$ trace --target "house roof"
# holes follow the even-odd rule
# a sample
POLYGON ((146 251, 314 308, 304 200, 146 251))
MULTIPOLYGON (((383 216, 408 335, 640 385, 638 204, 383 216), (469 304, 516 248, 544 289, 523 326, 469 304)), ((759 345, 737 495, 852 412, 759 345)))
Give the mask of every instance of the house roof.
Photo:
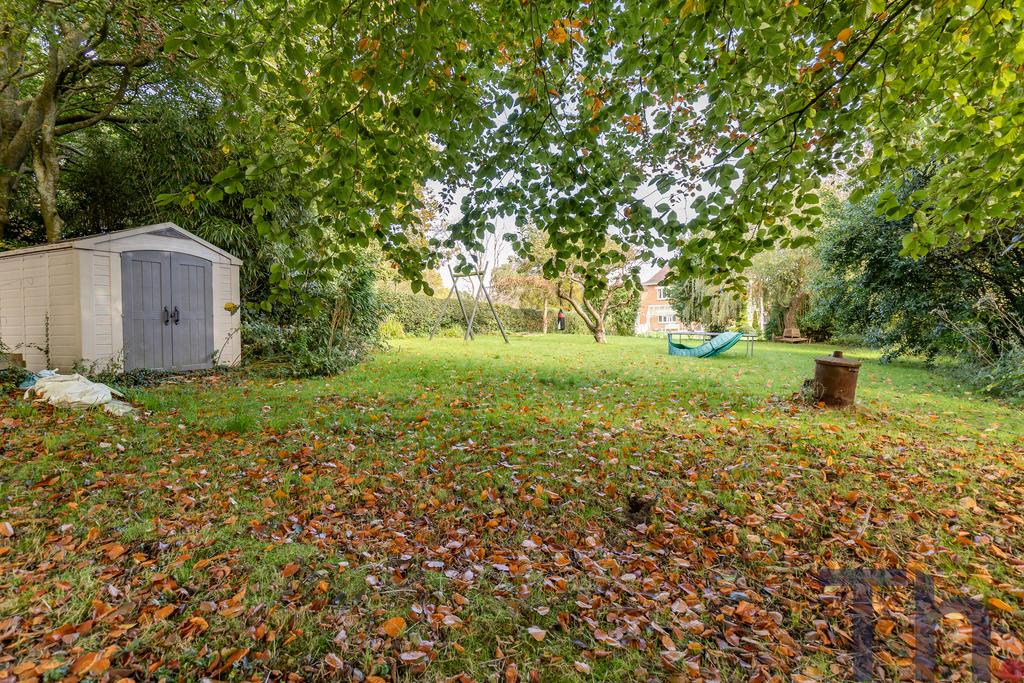
POLYGON ((171 222, 166 222, 151 225, 63 240, 53 243, 27 247, 6 251, 0 251, 0 258, 11 256, 65 249, 70 248, 89 249, 100 248, 104 245, 114 241, 142 234, 155 234, 189 240, 196 242, 227 258, 232 264, 241 265, 241 259, 171 222))
POLYGON ((660 284, 665 278, 669 272, 669 266, 664 266, 653 275, 645 281, 643 283, 644 286, 651 286, 660 284))

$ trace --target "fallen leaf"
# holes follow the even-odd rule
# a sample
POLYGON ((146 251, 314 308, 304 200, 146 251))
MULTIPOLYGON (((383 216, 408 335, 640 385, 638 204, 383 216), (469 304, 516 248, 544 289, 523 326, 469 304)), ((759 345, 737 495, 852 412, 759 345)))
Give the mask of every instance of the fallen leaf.
POLYGON ((987 601, 988 605, 998 610, 1006 612, 1011 613, 1015 611, 1013 607, 1004 601, 998 598, 990 597, 987 601))
POLYGON ((157 621, 162 620, 166 618, 172 614, 176 610, 176 605, 170 604, 171 605, 166 605, 159 608, 153 613, 153 619, 157 621))
POLYGON ((394 638, 401 634, 406 627, 406 620, 400 616, 391 618, 384 622, 380 629, 390 637, 394 638))

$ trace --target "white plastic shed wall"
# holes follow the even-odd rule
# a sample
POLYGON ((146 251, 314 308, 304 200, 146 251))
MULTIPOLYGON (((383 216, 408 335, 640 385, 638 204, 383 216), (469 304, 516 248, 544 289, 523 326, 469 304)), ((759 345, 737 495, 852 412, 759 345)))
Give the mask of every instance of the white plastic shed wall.
POLYGON ((41 369, 46 366, 47 326, 49 335, 49 354, 53 365, 69 370, 81 357, 81 315, 77 305, 78 291, 78 271, 76 254, 71 248, 59 249, 0 258, 0 337, 9 348, 23 355, 29 369, 41 369))
POLYGON ((176 226, 166 224, 146 229, 175 229, 183 234, 178 237, 133 230, 0 255, 0 337, 9 348, 23 355, 30 370, 46 368, 47 319, 49 323, 50 365, 67 372, 78 360, 101 369, 112 364, 120 367, 124 360, 122 312, 121 252, 152 250, 189 254, 212 262, 213 351, 219 363, 233 365, 241 361, 240 312, 230 313, 224 304, 239 304, 239 261, 205 245, 176 226))

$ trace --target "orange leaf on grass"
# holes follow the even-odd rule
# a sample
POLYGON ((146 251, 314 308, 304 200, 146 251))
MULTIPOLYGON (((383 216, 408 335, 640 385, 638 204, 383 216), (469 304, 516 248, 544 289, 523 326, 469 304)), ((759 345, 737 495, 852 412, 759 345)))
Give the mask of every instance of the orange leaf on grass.
POLYGON ((390 637, 394 638, 401 634, 406 627, 406 620, 401 617, 393 617, 384 622, 381 627, 381 630, 390 637))
POLYGON ((166 618, 172 614, 176 610, 176 605, 166 605, 159 608, 153 613, 153 617, 154 621, 162 620, 166 618))
POLYGON ((1013 607, 1004 601, 998 598, 990 597, 987 601, 988 605, 998 610, 1006 612, 1013 612, 1015 611, 1013 607))

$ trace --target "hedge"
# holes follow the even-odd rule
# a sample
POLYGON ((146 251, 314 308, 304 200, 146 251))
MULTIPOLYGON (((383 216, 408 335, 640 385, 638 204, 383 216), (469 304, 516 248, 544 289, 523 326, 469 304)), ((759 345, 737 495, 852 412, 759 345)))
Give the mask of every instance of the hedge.
MULTIPOLYGON (((381 290, 378 294, 383 320, 390 316, 401 323, 405 334, 415 336, 427 336, 436 324, 437 318, 444 306, 446 300, 419 294, 381 290)), ((507 333, 514 334, 539 333, 543 332, 543 314, 541 310, 514 307, 496 303, 495 308, 507 333)), ((486 334, 499 332, 485 300, 481 300, 474 321, 474 331, 486 334)), ((464 329, 464 320, 457 302, 453 297, 437 330, 456 328, 464 329)), ((566 325, 568 333, 589 334, 587 328, 574 313, 566 311, 566 325)), ((557 309, 549 309, 549 332, 555 332, 557 309)), ((473 302, 464 297, 468 313, 473 302)))

